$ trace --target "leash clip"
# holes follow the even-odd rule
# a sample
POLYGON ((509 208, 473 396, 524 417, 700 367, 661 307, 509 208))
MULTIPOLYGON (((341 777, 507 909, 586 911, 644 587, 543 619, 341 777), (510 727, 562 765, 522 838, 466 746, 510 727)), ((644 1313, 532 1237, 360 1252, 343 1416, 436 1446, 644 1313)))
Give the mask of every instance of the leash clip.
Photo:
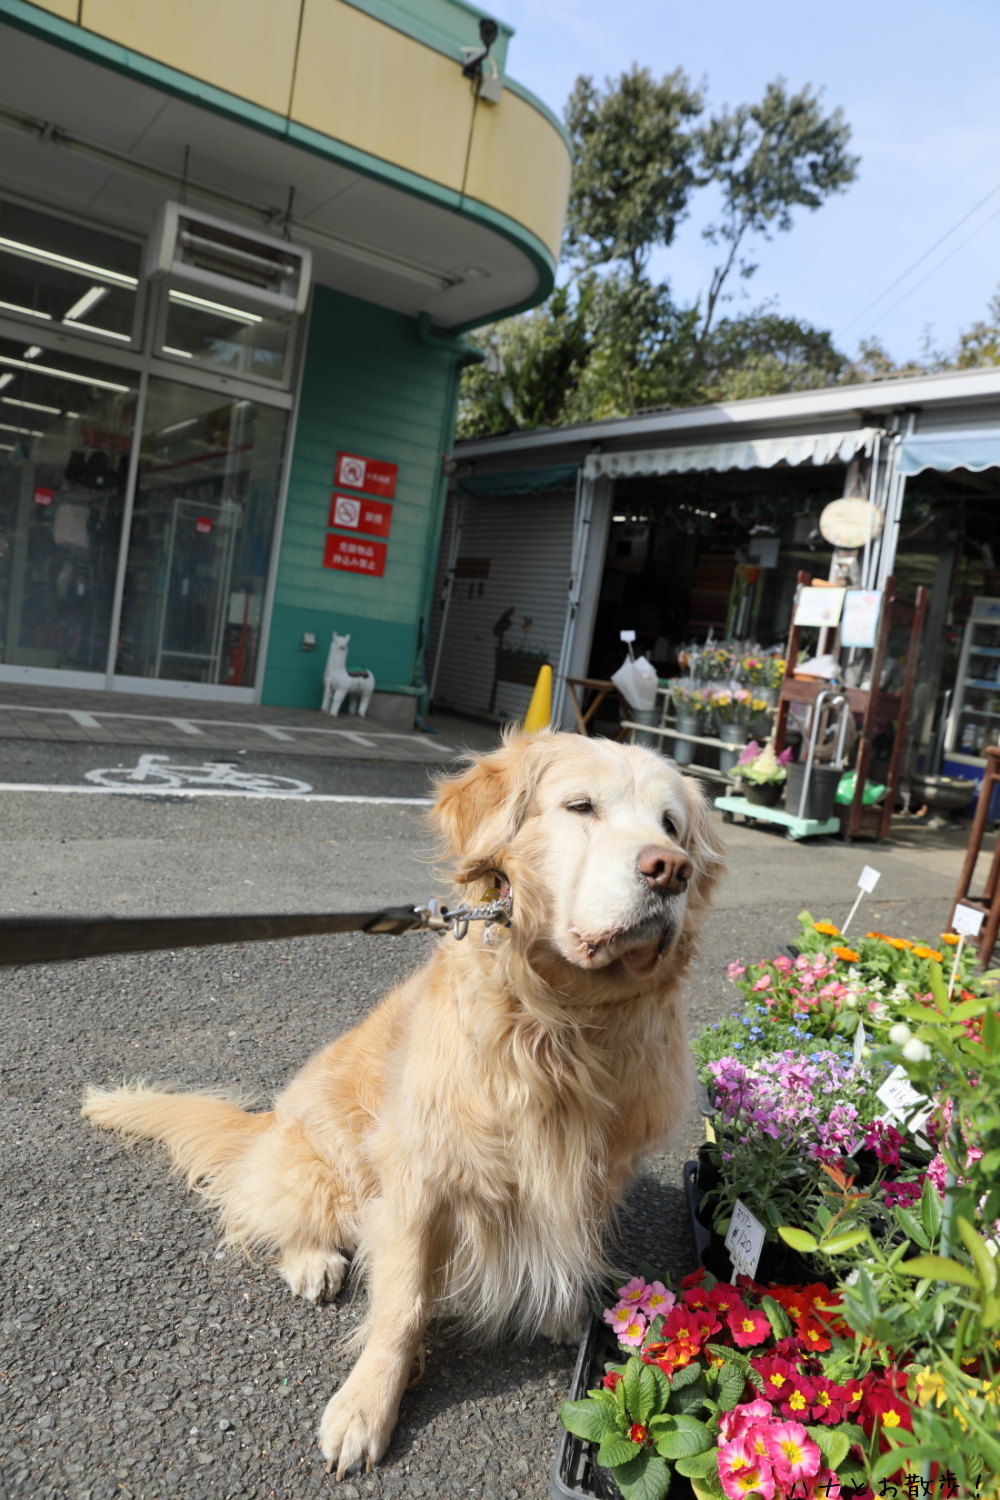
POLYGON ((497 895, 493 900, 473 906, 464 903, 453 908, 446 907, 433 898, 424 905, 414 908, 415 915, 420 917, 423 928, 440 931, 450 931, 458 942, 467 936, 470 922, 480 922, 510 926, 512 907, 512 898, 509 888, 506 895, 497 895))

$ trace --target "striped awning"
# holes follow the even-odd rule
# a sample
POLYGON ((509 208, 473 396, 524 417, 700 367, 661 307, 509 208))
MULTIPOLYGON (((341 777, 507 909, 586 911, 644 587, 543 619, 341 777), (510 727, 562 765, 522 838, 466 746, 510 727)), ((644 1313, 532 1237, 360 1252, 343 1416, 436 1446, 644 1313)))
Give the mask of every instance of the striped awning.
POLYGON ((709 444, 643 449, 631 451, 591 454, 584 461, 584 473, 587 478, 621 478, 663 475, 682 472, 744 470, 789 465, 847 463, 859 453, 871 454, 878 429, 865 427, 847 432, 789 435, 757 439, 744 438, 709 444))
POLYGON ((1000 467, 1000 428, 978 430, 915 434, 903 439, 900 446, 898 464, 899 472, 906 475, 914 475, 927 470, 946 472, 959 469, 981 472, 987 469, 1000 467))

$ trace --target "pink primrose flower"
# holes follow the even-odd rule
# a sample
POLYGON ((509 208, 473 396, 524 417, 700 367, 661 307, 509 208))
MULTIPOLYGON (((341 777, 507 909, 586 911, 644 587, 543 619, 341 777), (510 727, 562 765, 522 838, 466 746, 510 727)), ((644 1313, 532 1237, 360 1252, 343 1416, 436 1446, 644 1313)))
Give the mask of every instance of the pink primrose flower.
POLYGON ((752 986, 752 991, 757 992, 771 988, 772 980, 770 975, 764 975, 755 982, 752 986))
POLYGON ((775 969, 780 973, 784 975, 790 973, 793 967, 792 961, 786 954, 780 954, 772 962, 775 969))
POLYGON ((740 1500, 751 1495, 761 1496, 761 1500, 773 1500, 775 1489, 774 1475, 770 1464, 762 1457, 755 1453, 746 1439, 738 1439, 721 1447, 718 1461, 720 1482, 725 1495, 731 1500, 740 1500))
POLYGON ((728 1441, 743 1437, 748 1430, 756 1424, 767 1421, 772 1417, 771 1403, 759 1397, 748 1403, 741 1404, 721 1414, 719 1420, 720 1447, 723 1440, 728 1441))
POLYGON ((814 1477, 820 1468, 822 1455, 818 1446, 801 1423, 789 1420, 771 1427, 768 1433, 769 1458, 776 1477, 783 1486, 814 1477))
POLYGON ((637 1308, 641 1307, 646 1293, 647 1285, 643 1277, 635 1276, 628 1281, 625 1285, 619 1288, 617 1294, 622 1303, 629 1304, 637 1308))
POLYGON ((735 961, 727 965, 726 974, 729 980, 734 981, 742 977, 746 972, 746 966, 735 961))
POLYGON ((662 1283, 657 1280, 647 1285, 645 1294, 639 1305, 640 1309, 651 1319, 661 1314, 666 1314, 675 1304, 677 1300, 675 1292, 668 1291, 662 1283))

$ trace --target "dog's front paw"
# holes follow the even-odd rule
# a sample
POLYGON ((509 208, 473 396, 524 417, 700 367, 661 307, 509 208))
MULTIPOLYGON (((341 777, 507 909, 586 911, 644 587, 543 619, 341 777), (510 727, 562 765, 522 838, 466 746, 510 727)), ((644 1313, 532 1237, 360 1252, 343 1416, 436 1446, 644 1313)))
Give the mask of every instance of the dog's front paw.
POLYGON ((336 1297, 341 1287, 347 1260, 338 1252, 312 1250, 286 1254, 276 1269, 294 1294, 316 1303, 329 1301, 336 1297))
POLYGON ((336 1468, 336 1478, 340 1481, 349 1471, 364 1464, 365 1472, 370 1472, 388 1446, 395 1423, 395 1411, 384 1409, 384 1399, 380 1402, 377 1395, 370 1399, 361 1391, 352 1389, 353 1375, 327 1404, 319 1428, 320 1449, 327 1461, 328 1472, 336 1468))

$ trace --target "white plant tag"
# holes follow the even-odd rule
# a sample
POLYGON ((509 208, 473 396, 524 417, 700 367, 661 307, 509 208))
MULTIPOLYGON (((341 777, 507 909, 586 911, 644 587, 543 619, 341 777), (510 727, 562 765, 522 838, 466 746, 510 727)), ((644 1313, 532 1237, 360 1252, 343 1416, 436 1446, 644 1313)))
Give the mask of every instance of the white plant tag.
POLYGON ((897 1064, 877 1092, 877 1096, 885 1106, 891 1122, 906 1123, 908 1128, 915 1136, 920 1132, 932 1109, 932 1103, 912 1085, 903 1067, 897 1064), (927 1106, 917 1114, 913 1112, 919 1105, 927 1106))
POLYGON ((974 938, 978 936, 985 917, 985 912, 968 906, 958 905, 955 910, 952 925, 955 932, 962 936, 974 938))
POLYGON ((623 643, 630 644, 634 642, 636 638, 636 632, 633 630, 622 630, 618 633, 620 634, 620 639, 623 643))
POLYGON ((751 1277, 755 1276, 765 1239, 765 1228, 738 1198, 734 1204, 729 1229, 724 1241, 736 1274, 741 1273, 751 1277))
POLYGON ((854 1034, 853 1045, 853 1055, 855 1064, 860 1064, 867 1038, 863 1023, 859 1020, 858 1025, 854 1034))
POLYGON ((862 891, 869 893, 873 891, 880 878, 880 872, 869 866, 865 866, 862 870, 857 882, 862 891))

